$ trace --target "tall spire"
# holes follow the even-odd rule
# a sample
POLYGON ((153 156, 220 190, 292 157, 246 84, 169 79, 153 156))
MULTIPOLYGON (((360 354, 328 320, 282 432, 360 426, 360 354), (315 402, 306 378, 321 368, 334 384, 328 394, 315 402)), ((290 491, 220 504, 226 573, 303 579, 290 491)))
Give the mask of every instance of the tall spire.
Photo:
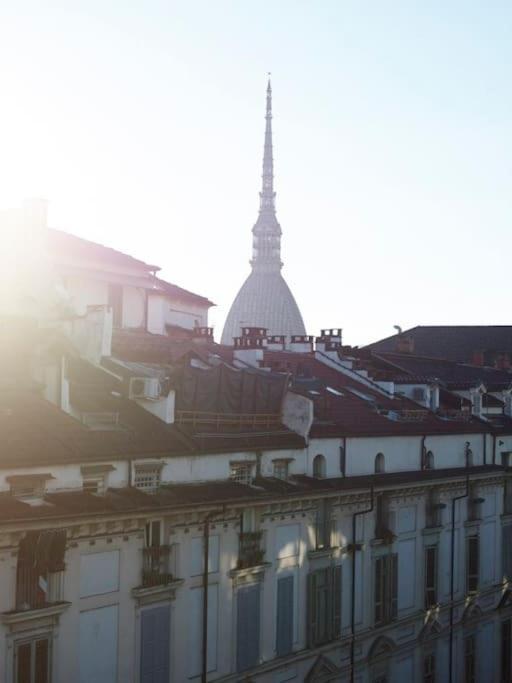
POLYGON ((269 76, 266 99, 266 118, 263 162, 262 181, 262 190, 260 194, 260 210, 270 210, 275 212, 275 193, 273 187, 273 155, 272 132, 272 93, 270 75, 269 76))
POLYGON ((272 90, 269 73, 266 96, 265 132, 262 177, 262 188, 260 194, 260 205, 258 218, 253 228, 253 253, 251 263, 253 270, 272 272, 279 272, 282 266, 280 255, 280 247, 281 229, 276 217, 275 202, 272 133, 272 90))

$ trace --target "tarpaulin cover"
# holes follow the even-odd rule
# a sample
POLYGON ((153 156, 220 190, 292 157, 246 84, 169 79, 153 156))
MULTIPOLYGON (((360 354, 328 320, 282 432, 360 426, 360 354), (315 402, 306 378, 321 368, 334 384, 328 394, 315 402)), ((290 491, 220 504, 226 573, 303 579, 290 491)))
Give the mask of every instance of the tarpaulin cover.
POLYGON ((66 530, 46 530, 42 531, 29 531, 24 538, 20 541, 18 557, 18 563, 28 568, 37 568, 41 573, 61 571, 64 567, 64 559, 66 540, 66 530))
POLYGON ((196 411, 218 413, 278 414, 281 410, 281 405, 288 379, 286 375, 276 374, 250 369, 237 370, 224 365, 209 369, 203 369, 189 366, 181 369, 173 378, 173 384, 176 389, 176 409, 184 411, 196 411))

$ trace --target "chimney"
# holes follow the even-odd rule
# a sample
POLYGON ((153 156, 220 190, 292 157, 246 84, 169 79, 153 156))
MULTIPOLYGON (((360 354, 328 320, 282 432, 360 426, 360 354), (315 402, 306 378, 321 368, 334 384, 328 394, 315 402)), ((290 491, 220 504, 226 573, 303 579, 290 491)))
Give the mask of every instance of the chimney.
POLYGON ((285 350, 286 346, 286 335, 273 335, 267 338, 267 346, 268 350, 275 351, 281 351, 285 350))
POLYGON ((414 354, 414 338, 408 334, 407 336, 402 334, 398 336, 396 343, 396 351, 399 353, 410 354, 414 354))
POLYGON ((342 346, 342 328, 330 328, 328 329, 322 329, 319 337, 316 338, 316 350, 324 353, 333 352, 338 356, 338 350, 341 350, 342 346))
POLYGON ((234 337, 234 355, 235 365, 248 365, 259 368, 264 360, 264 352, 267 347, 267 329, 254 327, 242 327, 242 337, 234 337))
POLYGON ((300 353, 311 353, 313 350, 313 336, 307 335, 292 335, 288 347, 289 351, 300 353))
POLYGON ((204 327, 198 326, 193 329, 192 340, 194 344, 198 344, 205 345, 203 344, 213 343, 213 327, 204 327))

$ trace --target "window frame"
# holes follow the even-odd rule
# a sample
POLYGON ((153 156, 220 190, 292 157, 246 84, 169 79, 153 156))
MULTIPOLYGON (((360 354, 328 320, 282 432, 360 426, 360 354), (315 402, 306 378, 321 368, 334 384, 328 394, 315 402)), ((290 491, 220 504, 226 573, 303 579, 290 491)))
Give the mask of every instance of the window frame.
POLYGON ((13 679, 14 683, 18 683, 19 679, 19 656, 18 651, 21 646, 30 644, 30 683, 35 683, 36 679, 36 643, 40 641, 47 641, 47 663, 46 680, 42 683, 51 683, 52 677, 52 662, 53 636, 52 632, 43 632, 27 637, 23 637, 16 639, 13 643, 13 679))

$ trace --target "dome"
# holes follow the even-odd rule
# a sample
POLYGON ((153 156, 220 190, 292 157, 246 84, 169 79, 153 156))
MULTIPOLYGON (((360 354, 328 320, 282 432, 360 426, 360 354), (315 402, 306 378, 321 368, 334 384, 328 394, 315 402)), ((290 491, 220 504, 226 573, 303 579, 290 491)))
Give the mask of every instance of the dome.
POLYGON ((253 271, 245 281, 238 293, 229 311, 222 334, 221 344, 233 345, 233 337, 240 336, 242 326, 266 327, 269 335, 306 335, 304 323, 300 312, 292 293, 280 272, 263 272, 253 271))

